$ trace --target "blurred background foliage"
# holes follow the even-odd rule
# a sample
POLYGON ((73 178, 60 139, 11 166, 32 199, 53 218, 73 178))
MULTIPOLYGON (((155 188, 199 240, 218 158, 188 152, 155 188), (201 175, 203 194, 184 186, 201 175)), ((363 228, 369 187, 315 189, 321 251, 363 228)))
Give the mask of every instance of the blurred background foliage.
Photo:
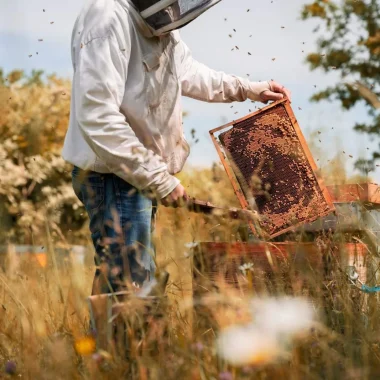
MULTIPOLYGON (((318 25, 313 32, 318 36, 316 52, 308 55, 307 60, 311 70, 321 69, 327 72, 333 70, 339 73, 340 82, 314 94, 312 101, 318 102, 324 100, 339 101, 343 109, 348 110, 360 103, 365 104, 369 118, 368 123, 359 123, 352 120, 352 126, 360 133, 367 133, 375 139, 380 136, 380 115, 377 109, 379 108, 380 82, 380 2, 376 0, 347 0, 339 1, 317 0, 305 5, 302 11, 302 18, 306 20, 311 18, 318 19, 318 25)), ((362 172, 367 173, 374 169, 375 162, 380 159, 380 144, 379 149, 373 153, 371 160, 359 159, 355 164, 362 172)))
POLYGON ((70 105, 70 82, 52 75, 44 78, 42 71, 33 71, 29 76, 21 71, 13 71, 7 74, 0 70, 0 179, 0 217, 1 223, 0 242, 14 241, 26 244, 38 243, 39 235, 45 230, 44 223, 48 214, 50 225, 54 235, 64 239, 68 230, 77 230, 83 225, 85 218, 83 211, 71 188, 71 168, 61 157, 60 153, 64 137, 67 129, 70 105))

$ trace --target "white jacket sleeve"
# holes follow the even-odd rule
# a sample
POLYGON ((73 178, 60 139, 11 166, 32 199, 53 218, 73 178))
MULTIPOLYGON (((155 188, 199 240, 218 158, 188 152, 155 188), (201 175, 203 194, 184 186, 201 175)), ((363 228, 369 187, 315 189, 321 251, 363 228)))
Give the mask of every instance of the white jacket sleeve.
POLYGON ((163 159, 152 151, 145 148, 126 121, 125 116, 119 111, 124 95, 129 59, 129 50, 127 45, 125 51, 121 51, 115 36, 112 35, 100 38, 95 38, 88 43, 81 46, 78 57, 75 74, 76 87, 74 90, 78 123, 84 137, 95 153, 108 166, 109 170, 139 189, 151 189, 161 198, 165 197, 179 184, 179 180, 168 173, 167 167, 163 159))
POLYGON ((244 101, 248 99, 256 101, 260 101, 260 94, 264 91, 270 89, 269 82, 251 82, 247 79, 242 78, 213 70, 193 59, 190 50, 184 42, 180 40, 181 58, 181 73, 182 95, 203 101, 210 102, 217 102, 226 103, 236 101, 244 101))

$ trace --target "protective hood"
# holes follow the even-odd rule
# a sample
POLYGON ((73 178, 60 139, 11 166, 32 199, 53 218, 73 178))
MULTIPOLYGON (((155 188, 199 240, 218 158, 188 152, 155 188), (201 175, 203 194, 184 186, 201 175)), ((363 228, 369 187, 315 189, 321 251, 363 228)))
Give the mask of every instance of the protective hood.
POLYGON ((222 0, 131 0, 140 13, 142 17, 151 28, 155 36, 159 36, 170 31, 180 28, 189 23, 199 16, 204 12, 222 0))

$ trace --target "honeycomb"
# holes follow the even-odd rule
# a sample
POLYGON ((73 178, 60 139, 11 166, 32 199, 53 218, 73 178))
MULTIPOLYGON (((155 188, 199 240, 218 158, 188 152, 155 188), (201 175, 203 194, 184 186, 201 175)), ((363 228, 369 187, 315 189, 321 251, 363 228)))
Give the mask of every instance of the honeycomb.
POLYGON ((259 212, 263 217, 263 227, 271 237, 277 236, 295 226, 314 221, 332 211, 333 207, 326 199, 320 186, 300 140, 284 105, 280 103, 243 121, 235 123, 231 129, 219 135, 219 139, 229 160, 233 163, 232 167, 245 197, 249 200, 253 195, 259 212))

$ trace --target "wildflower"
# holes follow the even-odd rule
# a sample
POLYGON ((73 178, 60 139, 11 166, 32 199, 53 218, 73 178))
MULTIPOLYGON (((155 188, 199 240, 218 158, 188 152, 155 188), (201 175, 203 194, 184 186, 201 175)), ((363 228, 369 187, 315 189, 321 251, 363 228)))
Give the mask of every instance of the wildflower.
POLYGON ((75 349, 77 353, 84 356, 92 354, 95 352, 96 344, 95 340, 91 337, 83 337, 85 338, 78 339, 75 343, 75 349))
POLYGON ((299 333, 310 328, 313 322, 314 316, 314 312, 310 304, 305 299, 299 298, 284 297, 277 299, 254 299, 252 302, 252 306, 251 310, 256 324, 262 330, 275 334, 285 334, 290 335, 299 333))
POLYGON ((191 249, 198 247, 199 243, 195 242, 189 242, 191 243, 186 243, 185 246, 186 248, 191 249))
POLYGON ((246 263, 244 264, 240 266, 239 267, 239 271, 240 269, 245 277, 247 271, 253 271, 253 267, 254 267, 253 263, 246 263))
POLYGON ((5 369, 5 373, 12 375, 16 374, 16 363, 13 361, 10 360, 6 362, 5 369))
POLYGON ((276 360, 282 355, 281 348, 273 335, 267 336, 264 331, 261 331, 253 325, 248 325, 246 326, 236 326, 230 327, 224 330, 219 337, 217 343, 217 350, 220 356, 224 358, 229 363, 235 366, 252 365, 264 365, 276 360))
POLYGON ((285 297, 277 299, 253 299, 251 306, 253 321, 245 325, 236 326, 232 326, 222 331, 217 340, 217 350, 219 355, 229 363, 235 366, 258 365, 264 365, 272 363, 285 358, 289 355, 289 350, 293 339, 300 333, 310 329, 312 325, 314 317, 313 311, 309 303, 303 299, 285 297))

